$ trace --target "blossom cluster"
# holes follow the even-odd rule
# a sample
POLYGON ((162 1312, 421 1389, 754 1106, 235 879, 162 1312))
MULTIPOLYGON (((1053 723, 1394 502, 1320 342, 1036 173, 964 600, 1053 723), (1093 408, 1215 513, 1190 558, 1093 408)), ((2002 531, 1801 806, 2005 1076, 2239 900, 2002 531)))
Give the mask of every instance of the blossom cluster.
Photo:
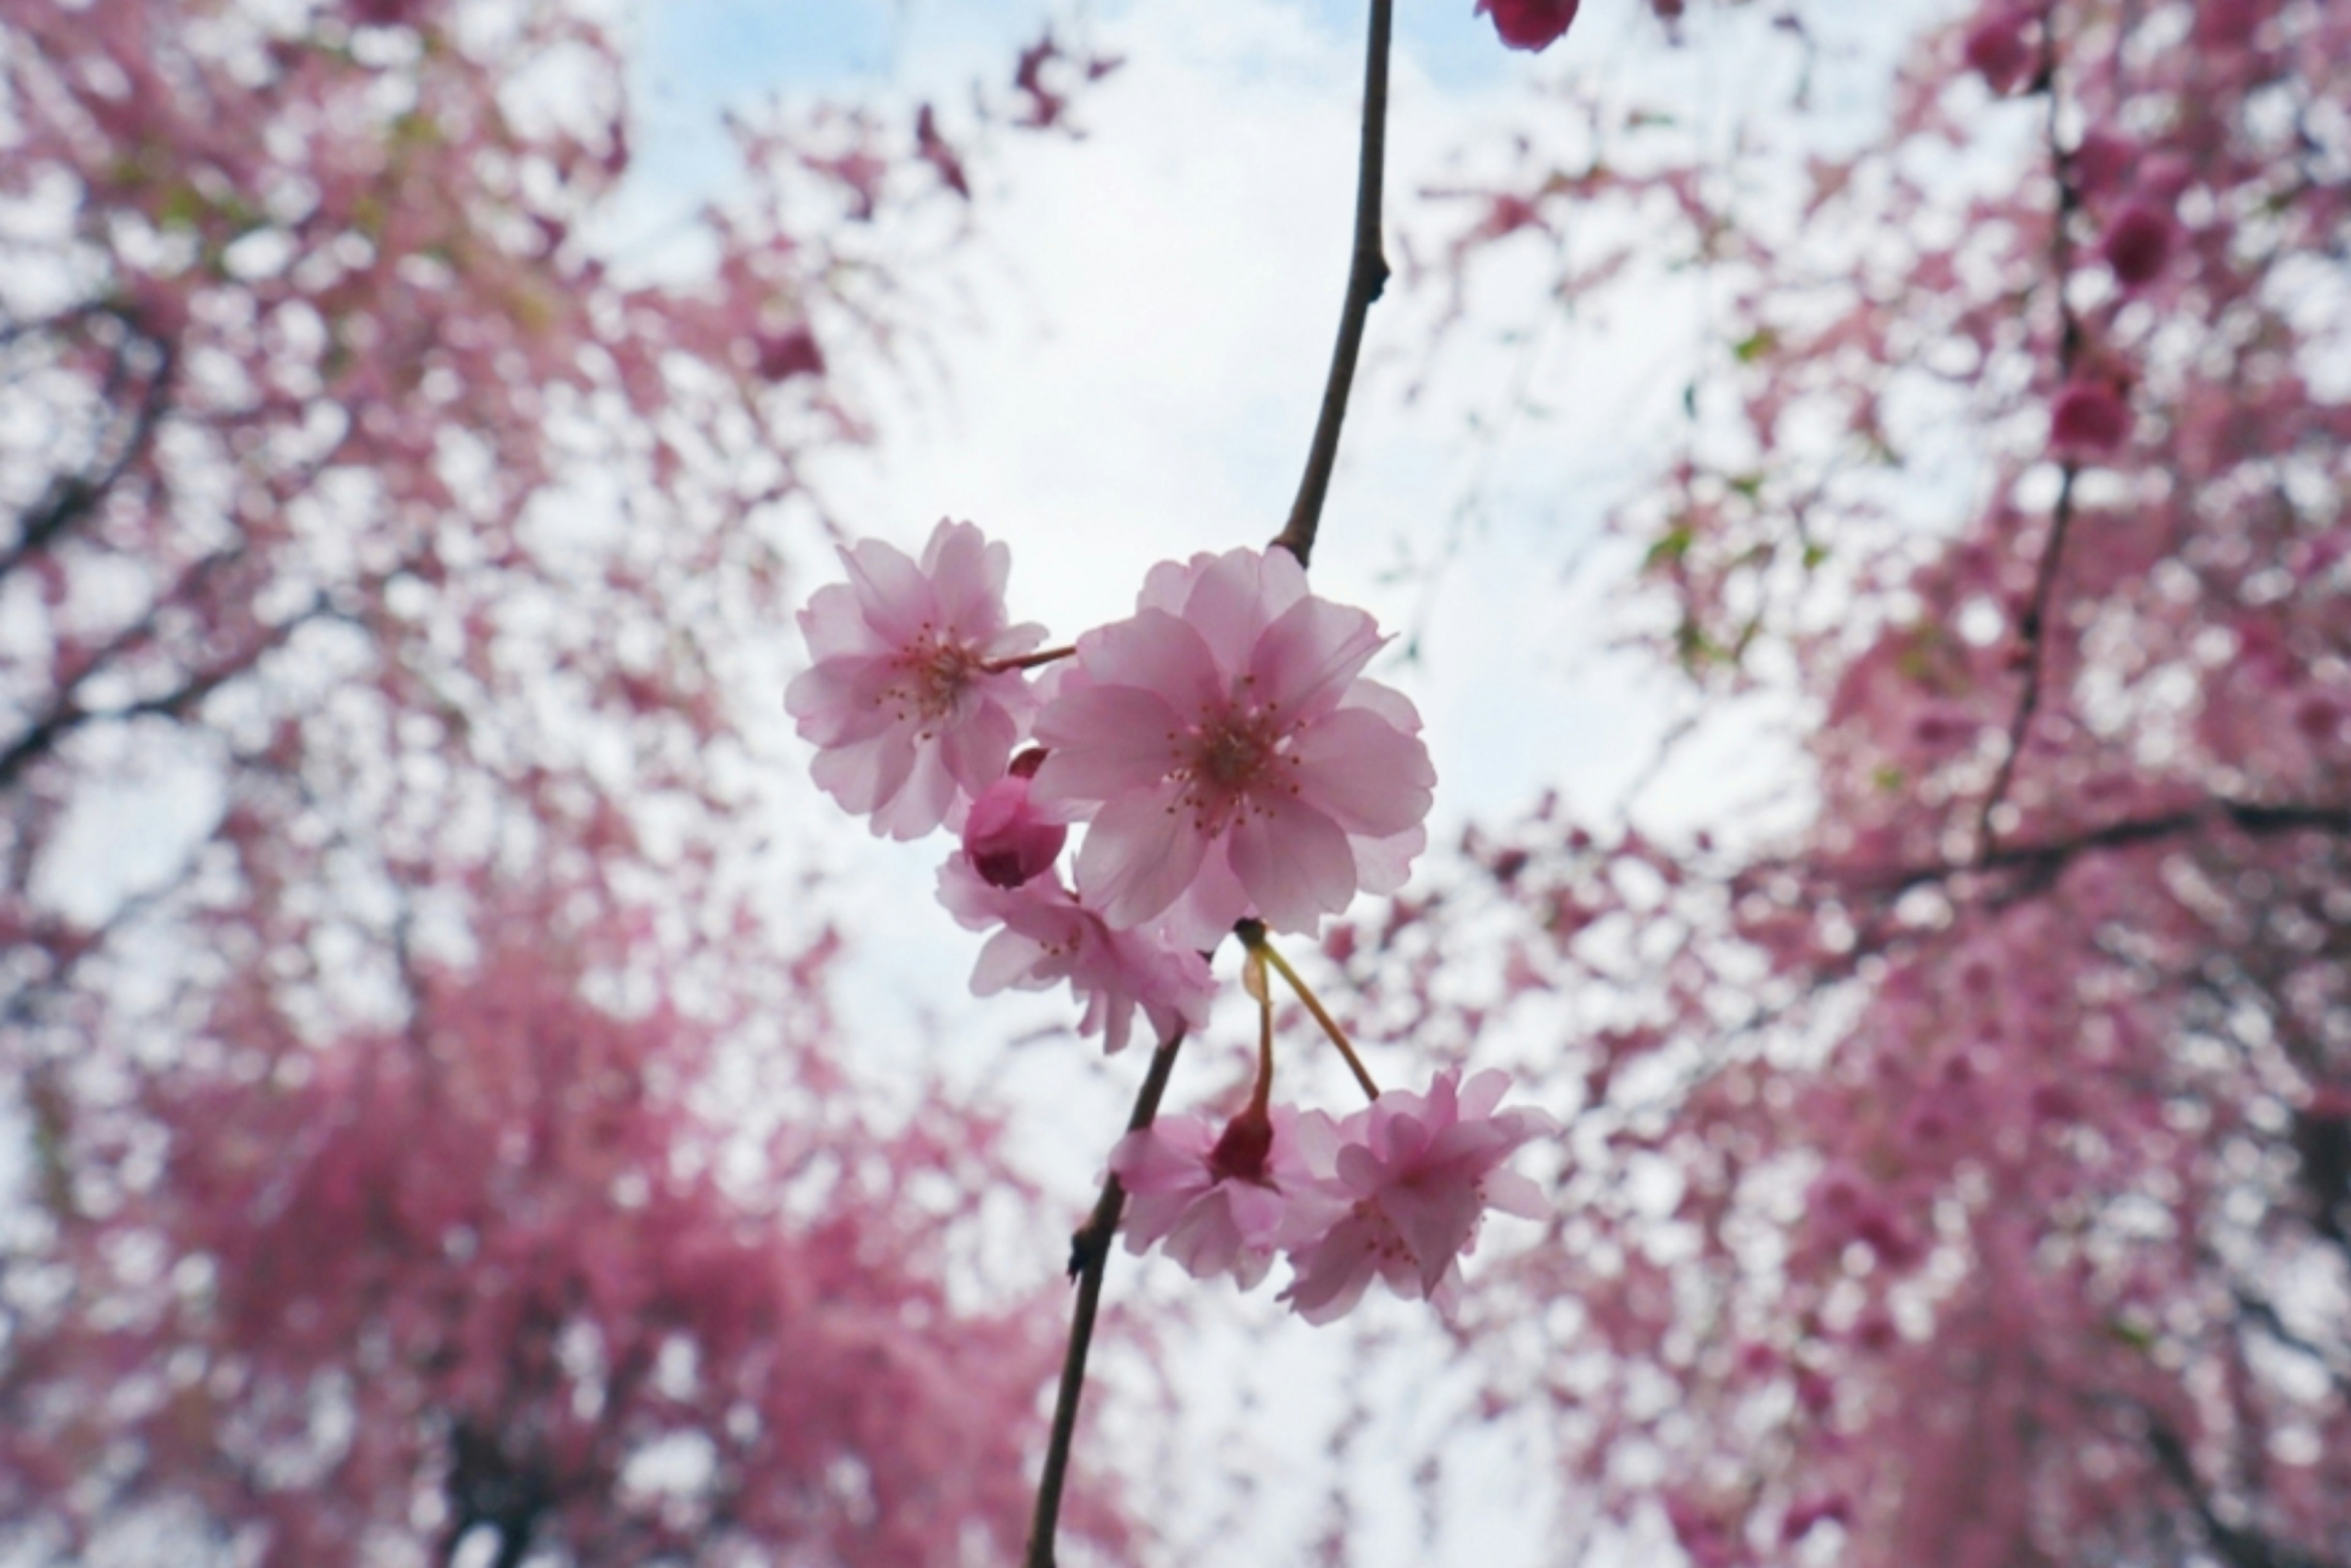
POLYGON ((1558 1129, 1548 1114, 1527 1107, 1497 1113, 1508 1076, 1489 1069, 1462 1083, 1455 1071, 1442 1073, 1426 1095, 1393 1090, 1343 1122, 1322 1113, 1251 1105, 1219 1131, 1196 1116, 1171 1116, 1127 1135, 1112 1153, 1112 1168, 1136 1200, 1127 1230, 1129 1248, 1139 1254, 1155 1240, 1197 1278, 1230 1271, 1245 1290, 1263 1278, 1277 1252, 1287 1256, 1294 1275, 1281 1297, 1311 1322, 1325 1322, 1351 1310, 1376 1277, 1400 1296, 1448 1307, 1459 1276, 1458 1258, 1472 1248, 1485 1208, 1537 1219, 1549 1212, 1537 1184, 1500 1163, 1529 1140, 1558 1129))
POLYGON ((1042 627, 1012 622, 1004 602, 1009 552, 967 522, 939 523, 919 559, 870 539, 841 551, 849 580, 819 589, 799 616, 812 663, 787 689, 786 706, 818 751, 811 776, 841 806, 898 840, 947 829, 960 839, 938 873, 938 897, 957 922, 987 936, 971 983, 977 993, 1067 985, 1082 1007, 1080 1030, 1122 1050, 1139 1013, 1161 1040, 1205 1027, 1215 989, 1207 955, 1228 935, 1244 933, 1266 1027, 1257 1099, 1220 1134, 1195 1117, 1171 1117, 1122 1143, 1111 1167, 1138 1200, 1128 1236, 1138 1249, 1158 1239, 1196 1274, 1232 1273, 1246 1288, 1284 1252, 1297 1272, 1285 1298, 1317 1322, 1349 1309, 1376 1276, 1405 1296, 1443 1301, 1486 1206, 1526 1212, 1539 1198, 1501 1160, 1552 1124, 1537 1111, 1496 1113, 1503 1075, 1439 1078, 1426 1094, 1393 1093, 1347 1119, 1270 1105, 1271 1016, 1263 984, 1265 933, 1310 934, 1362 892, 1396 891, 1424 844, 1435 776, 1411 701, 1362 674, 1384 642, 1371 615, 1311 593, 1302 566, 1284 549, 1237 549, 1154 568, 1131 615, 1048 650, 1042 627))

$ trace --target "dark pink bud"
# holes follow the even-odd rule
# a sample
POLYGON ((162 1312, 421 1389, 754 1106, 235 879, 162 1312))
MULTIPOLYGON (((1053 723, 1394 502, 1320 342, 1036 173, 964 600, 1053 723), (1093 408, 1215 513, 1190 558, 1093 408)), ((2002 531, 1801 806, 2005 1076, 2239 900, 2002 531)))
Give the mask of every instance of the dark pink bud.
POLYGON ((2174 222, 2169 212, 2151 203, 2137 200, 2125 207, 2108 226, 2102 239, 2101 252, 2118 281, 2129 287, 2142 285, 2159 276, 2169 257, 2174 241, 2174 222))
POLYGON ((1566 32, 1576 15, 1580 0, 1479 0, 1476 12, 1490 16, 1502 41, 1511 48, 1532 51, 1542 50, 1566 32))
POLYGON ((804 323, 779 332, 759 332, 753 339, 757 374, 769 382, 779 382, 799 375, 821 375, 826 368, 825 359, 811 331, 804 323))
POLYGON ((1067 825, 1040 819, 1029 804, 1029 778, 1015 770, 987 788, 973 802, 964 828, 963 846, 973 868, 987 883, 1003 888, 1019 887, 1051 867, 1067 840, 1067 825))
POLYGON ((1962 49, 1967 65, 1981 76, 1995 94, 2005 96, 2025 83, 2034 61, 2025 34, 2026 18, 2021 14, 2002 9, 1989 15, 1969 32, 1962 49))
POLYGON ((2109 452, 2121 445, 2131 432, 2130 413, 2115 386, 2101 381, 2075 381, 2062 388, 2052 409, 2052 443, 2061 450, 2075 452, 2109 452))
POLYGON ((1219 1180, 1238 1180, 1260 1186, 1268 1186, 1267 1165, 1274 1134, 1268 1111, 1253 1105, 1231 1119, 1208 1155, 1207 1168, 1219 1180))

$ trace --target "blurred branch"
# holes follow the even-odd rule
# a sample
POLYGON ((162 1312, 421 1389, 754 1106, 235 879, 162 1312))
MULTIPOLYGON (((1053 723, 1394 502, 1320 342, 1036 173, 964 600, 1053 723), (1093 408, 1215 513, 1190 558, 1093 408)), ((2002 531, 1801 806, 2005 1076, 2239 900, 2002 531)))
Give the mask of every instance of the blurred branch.
POLYGON ((2305 803, 2269 804, 2218 799, 2196 807, 2145 818, 2125 820, 2064 839, 1989 849, 1970 863, 1910 868, 1886 873, 1876 889, 1889 896, 1967 873, 2008 870, 2025 871, 2033 882, 2045 881, 2074 857, 2096 851, 2133 847, 2217 825, 2225 825, 2256 838, 2305 830, 2351 837, 2351 807, 2305 803))
MULTIPOLYGON (((30 555, 44 549, 69 527, 92 513, 149 448, 155 430, 171 406, 170 390, 176 360, 174 345, 167 340, 150 336, 125 316, 132 343, 150 343, 158 354, 118 449, 89 470, 55 476, 43 497, 20 517, 16 539, 0 551, 0 579, 14 571, 30 555)), ((127 373, 128 343, 114 348, 103 394, 110 399, 119 396, 127 373)))
MULTIPOLYGON (((2001 760, 1979 812, 1976 838, 1978 862, 1989 862, 1996 848, 1995 815, 2007 798, 2030 728, 2040 705, 2044 683, 2046 625, 2064 549, 2074 517, 2078 465, 2069 457, 2062 460, 2059 489, 2036 568, 2032 597, 2018 621, 2019 654, 2023 666, 2023 684, 2011 719, 2001 760)), ((2054 8, 2042 16, 2043 57, 2037 86, 2046 97, 2045 140, 2058 193, 2051 228, 2051 264, 2060 322, 2057 382, 2061 390, 2070 382, 2081 349, 2083 329, 2066 293, 2073 263, 2071 227, 2083 204, 2073 155, 2062 140, 2054 8)))

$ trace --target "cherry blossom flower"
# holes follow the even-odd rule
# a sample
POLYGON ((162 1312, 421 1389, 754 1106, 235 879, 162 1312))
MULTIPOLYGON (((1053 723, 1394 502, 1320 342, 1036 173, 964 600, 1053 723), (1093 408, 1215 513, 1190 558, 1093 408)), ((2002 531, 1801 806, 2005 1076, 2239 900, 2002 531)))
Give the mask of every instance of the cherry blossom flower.
POLYGON ((1123 1138, 1111 1153, 1110 1168, 1133 1197, 1125 1223, 1128 1250, 1139 1254, 1164 1239, 1166 1253, 1197 1279, 1230 1272, 1244 1291, 1260 1282, 1286 1238, 1302 1229, 1320 1234, 1343 1207, 1319 1188, 1305 1163, 1298 1132, 1301 1122, 1322 1124, 1322 1142, 1330 1143, 1329 1117, 1278 1105, 1268 1111, 1246 1110, 1219 1131, 1209 1121, 1192 1115, 1167 1116, 1123 1138))
POLYGON ((1537 1218, 1547 1211, 1542 1194, 1532 1181, 1501 1164, 1514 1150, 1537 1136, 1558 1133, 1560 1124, 1545 1113, 1523 1107, 1495 1113, 1509 1082, 1506 1074, 1489 1069, 1460 1083, 1458 1070, 1440 1074, 1426 1095, 1391 1091, 1323 1136, 1310 1125, 1300 1129, 1303 1155, 1317 1170, 1317 1186, 1344 1206, 1326 1230, 1293 1239, 1290 1256, 1296 1274, 1281 1296, 1311 1322, 1325 1322, 1351 1310, 1375 1276, 1405 1299, 1427 1298, 1443 1309, 1459 1279, 1458 1258, 1472 1246, 1486 1208, 1537 1218))
POLYGON ((1016 888, 1051 868, 1067 840, 1068 825, 1041 818, 1029 800, 1030 779, 1043 754, 1032 750, 1013 760, 1011 770, 980 793, 972 805, 963 828, 963 848, 973 868, 984 881, 998 888, 1016 888))
POLYGON ((1564 34, 1575 17, 1581 0, 1479 0, 1475 12, 1490 16, 1502 41, 1511 48, 1540 52, 1564 34))
POLYGON ((1252 912, 1278 931, 1311 931, 1320 916, 1343 910, 1360 888, 1392 892, 1422 846, 1434 775, 1410 701, 1358 674, 1382 643, 1371 616, 1309 593, 1303 570, 1287 552, 1242 549, 1153 569, 1133 617, 1081 636, 1074 662, 1038 719, 1037 739, 1050 749, 1031 791, 1041 810, 1092 822, 1075 863, 1080 894, 1113 926, 1134 926, 1173 909, 1179 938, 1205 946, 1252 912))
POLYGON ((993 932, 977 961, 971 983, 976 995, 988 996, 1008 988, 1040 990, 1065 979, 1085 1005, 1079 1032, 1102 1035, 1107 1052, 1124 1048, 1138 1008, 1164 1040, 1180 1028, 1204 1028, 1215 987, 1205 956, 1169 939, 1164 928, 1113 929, 1071 894, 1051 874, 1040 874, 1013 888, 991 885, 960 852, 941 867, 938 897, 956 919, 968 929, 993 932))
POLYGON ((918 563, 887 544, 869 539, 840 550, 851 581, 820 589, 799 616, 814 664, 791 682, 785 701, 803 737, 820 747, 810 771, 817 783, 851 812, 872 815, 874 832, 903 840, 920 836, 946 821, 961 798, 977 794, 1000 776, 1036 701, 1020 672, 990 667, 1031 651, 1043 640, 1041 627, 1008 624, 1003 598, 1009 552, 970 524, 941 520, 918 563))

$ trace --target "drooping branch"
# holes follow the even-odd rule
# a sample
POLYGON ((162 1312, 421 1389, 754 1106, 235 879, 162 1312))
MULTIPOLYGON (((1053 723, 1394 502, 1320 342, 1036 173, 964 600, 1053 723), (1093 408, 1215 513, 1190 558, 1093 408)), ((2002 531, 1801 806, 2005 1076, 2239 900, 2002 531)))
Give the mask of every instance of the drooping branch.
MULTIPOLYGON (((1380 235, 1388 69, 1393 25, 1393 0, 1370 0, 1353 249, 1339 330, 1300 489, 1285 527, 1268 547, 1287 549, 1303 568, 1310 564, 1371 304, 1380 296, 1388 275, 1380 235)), ((1113 1174, 1085 1223, 1072 1235, 1070 1266, 1078 1291, 1025 1563, 1026 1568, 1053 1568, 1060 1510, 1107 1260, 1127 1195, 1113 1174)), ((1131 1116, 1130 1133, 1151 1126, 1185 1034, 1180 1030, 1156 1049, 1131 1116)))
POLYGON ((1389 271, 1380 243, 1385 114, 1394 0, 1371 0, 1353 249, 1340 325, 1306 465, 1288 521, 1271 544, 1289 550, 1302 566, 1310 564, 1324 503, 1335 465, 1340 435, 1371 305, 1382 294, 1389 271))
MULTIPOLYGON (((1025 1563, 1027 1568, 1053 1568, 1055 1538, 1092 1337, 1112 1244, 1127 1196, 1117 1176, 1107 1176, 1101 1196, 1085 1223, 1071 1237, 1070 1272, 1078 1283, 1071 1335, 1057 1391, 1055 1408, 1025 1563)), ((1144 1130, 1154 1122, 1185 1034, 1181 1029, 1155 1050, 1128 1122, 1129 1132, 1144 1130)))

